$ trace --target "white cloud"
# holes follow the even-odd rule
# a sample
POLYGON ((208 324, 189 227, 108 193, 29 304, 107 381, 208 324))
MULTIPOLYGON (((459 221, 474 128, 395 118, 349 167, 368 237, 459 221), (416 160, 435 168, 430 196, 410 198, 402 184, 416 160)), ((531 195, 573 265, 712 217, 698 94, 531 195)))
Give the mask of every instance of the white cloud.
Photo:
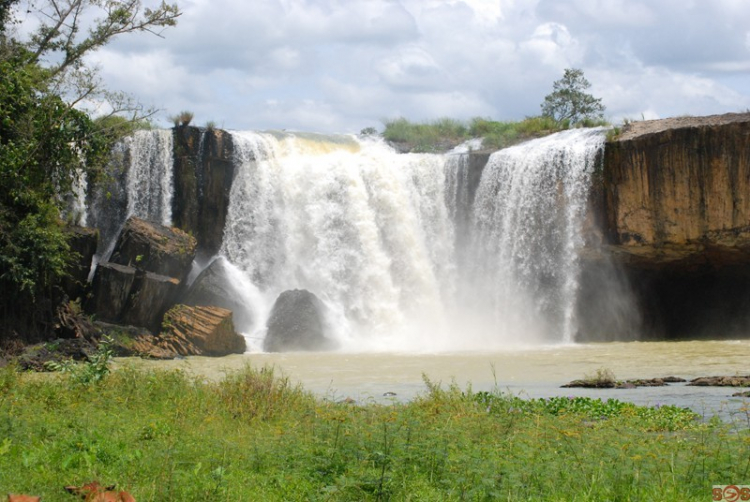
POLYGON ((740 110, 750 106, 750 33, 745 20, 750 19, 750 2, 739 0, 694 1, 674 0, 257 0, 184 0, 178 26, 165 31, 165 40, 146 34, 124 36, 91 58, 100 65, 103 77, 111 89, 122 89, 171 112, 190 108, 199 120, 213 120, 230 128, 278 128, 350 132, 399 116, 421 121, 448 116, 463 119, 479 115, 508 121, 539 113, 539 105, 565 67, 581 67, 612 118, 717 113, 740 110))

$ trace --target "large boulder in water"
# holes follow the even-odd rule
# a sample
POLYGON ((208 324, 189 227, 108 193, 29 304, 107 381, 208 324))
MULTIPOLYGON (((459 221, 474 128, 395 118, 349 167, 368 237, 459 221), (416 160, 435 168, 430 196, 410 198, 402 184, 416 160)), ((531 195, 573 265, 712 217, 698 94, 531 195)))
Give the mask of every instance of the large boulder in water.
POLYGON ((247 305, 241 300, 242 294, 233 284, 226 259, 220 257, 215 260, 198 275, 183 298, 181 303, 191 306, 217 306, 233 311, 235 326, 242 330, 252 325, 252 316, 247 305))
POLYGON ((314 294, 306 290, 289 290, 284 292, 277 298, 267 322, 267 333, 263 347, 266 352, 307 351, 325 350, 333 348, 333 342, 325 336, 323 315, 324 311, 324 305, 314 294))
POLYGON ((181 355, 220 356, 245 353, 246 347, 245 339, 235 331, 231 311, 217 307, 192 306, 178 305, 168 311, 164 317, 164 331, 158 336, 159 340, 156 345, 165 349, 171 350, 181 355))
POLYGON ((188 277, 196 251, 196 242, 195 238, 176 228, 172 228, 131 216, 127 221, 121 232, 109 261, 116 264, 135 267, 156 274, 169 277, 173 277, 182 282, 188 277))

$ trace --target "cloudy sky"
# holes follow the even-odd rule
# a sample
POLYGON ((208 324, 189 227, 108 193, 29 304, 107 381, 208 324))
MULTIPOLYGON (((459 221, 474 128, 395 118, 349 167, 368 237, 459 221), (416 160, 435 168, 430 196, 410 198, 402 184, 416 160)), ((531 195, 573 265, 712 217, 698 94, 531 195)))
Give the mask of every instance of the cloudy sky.
POLYGON ((173 0, 183 12, 176 27, 164 31, 164 39, 145 34, 123 36, 93 56, 108 87, 123 90, 162 110, 158 115, 160 125, 170 125, 168 117, 186 109, 195 113, 195 126, 211 121, 227 129, 283 129, 323 132, 357 132, 368 125, 382 130, 383 120, 403 117, 416 122, 444 117, 463 119, 479 116, 500 120, 513 120, 540 113, 540 103, 566 68, 581 68, 592 85, 590 92, 604 101, 610 121, 745 111, 750 108, 750 0, 173 0))

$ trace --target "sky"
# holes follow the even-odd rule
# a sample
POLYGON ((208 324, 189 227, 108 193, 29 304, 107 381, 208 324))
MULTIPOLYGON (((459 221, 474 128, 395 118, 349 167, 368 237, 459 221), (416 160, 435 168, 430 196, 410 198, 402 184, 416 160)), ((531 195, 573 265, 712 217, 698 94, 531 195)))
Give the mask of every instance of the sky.
MULTIPOLYGON (((108 89, 128 92, 145 104, 161 109, 155 116, 156 124, 171 127, 170 117, 184 110, 194 112, 193 126, 212 122, 224 129, 281 129, 328 133, 355 133, 369 126, 382 131, 384 122, 401 117, 417 122, 447 117, 464 120, 476 117, 507 121, 540 114, 540 104, 567 68, 581 68, 591 84, 589 92, 603 101, 610 122, 747 111, 750 107, 750 0, 172 0, 183 11, 176 27, 165 30, 162 38, 147 33, 125 35, 90 56, 108 89)), ((154 6, 156 0, 143 0, 144 6, 154 6)))

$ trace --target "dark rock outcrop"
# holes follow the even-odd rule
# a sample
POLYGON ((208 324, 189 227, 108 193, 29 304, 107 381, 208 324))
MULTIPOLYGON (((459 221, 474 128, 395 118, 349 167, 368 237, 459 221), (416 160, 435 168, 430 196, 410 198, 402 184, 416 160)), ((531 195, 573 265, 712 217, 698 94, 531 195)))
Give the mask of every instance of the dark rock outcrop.
POLYGON ((180 355, 176 352, 158 345, 159 338, 146 328, 126 325, 118 325, 101 322, 96 322, 95 326, 98 332, 100 338, 106 336, 111 340, 109 347, 113 352, 115 356, 122 357, 140 357, 150 359, 174 359, 180 355))
POLYGON ((178 228, 170 228, 132 216, 127 221, 119 236, 109 261, 116 264, 134 267, 159 275, 176 278, 180 282, 187 278, 196 252, 196 239, 178 228))
POLYGON ((158 331, 164 314, 172 305, 177 294, 180 282, 176 279, 147 272, 130 267, 111 263, 102 263, 97 267, 92 286, 92 297, 87 306, 88 311, 94 314, 98 320, 115 323, 144 327, 153 331, 158 331))
POLYGON ((324 329, 324 307, 321 301, 312 293, 306 290, 289 290, 284 292, 277 298, 267 322, 267 333, 263 347, 266 352, 305 351, 327 350, 333 348, 334 344, 326 337, 324 329))
POLYGON ((118 239, 110 262, 98 264, 92 284, 92 295, 86 308, 101 321, 144 327, 154 332, 159 331, 164 313, 173 305, 180 290, 182 280, 188 275, 195 252, 195 239, 182 231, 131 217, 126 223, 118 239))
POLYGON ((48 342, 27 346, 20 355, 16 358, 19 369, 23 370, 42 371, 50 371, 49 363, 62 363, 69 360, 78 361, 84 361, 96 352, 96 345, 87 340, 82 338, 73 338, 71 339, 59 339, 48 342))
POLYGON ((229 201, 229 195, 234 173, 232 158, 233 153, 231 135, 225 131, 214 129, 201 129, 193 127, 177 127, 175 131, 173 219, 174 225, 196 236, 198 243, 198 255, 202 258, 207 258, 216 254, 221 246, 229 201))
POLYGON ((135 278, 136 269, 106 262, 98 265, 92 282, 92 296, 87 305, 87 310, 100 320, 112 322, 118 322, 126 308, 135 278))
POLYGON ((719 376, 701 377, 691 380, 687 385, 694 386, 707 386, 730 387, 750 387, 750 375, 746 375, 742 376, 719 376))
POLYGON ((226 265, 226 260, 221 257, 215 260, 205 269, 199 275, 192 284, 182 299, 180 303, 191 306, 215 306, 224 308, 232 311, 235 325, 241 329, 251 326, 253 319, 247 308, 240 300, 240 294, 232 285, 226 265))
POLYGON ((574 380, 567 384, 561 386, 561 388, 604 388, 627 389, 631 389, 639 387, 658 387, 665 386, 671 383, 682 383, 687 381, 679 377, 669 376, 668 377, 644 379, 634 379, 622 381, 610 380, 602 380, 590 379, 574 380))
POLYGON ((84 296, 88 285, 88 279, 92 264, 93 258, 96 252, 98 243, 98 233, 95 229, 80 227, 67 227, 66 232, 69 238, 70 251, 74 254, 74 260, 68 270, 68 274, 63 280, 62 286, 63 290, 68 297, 74 299, 79 298, 84 296))

